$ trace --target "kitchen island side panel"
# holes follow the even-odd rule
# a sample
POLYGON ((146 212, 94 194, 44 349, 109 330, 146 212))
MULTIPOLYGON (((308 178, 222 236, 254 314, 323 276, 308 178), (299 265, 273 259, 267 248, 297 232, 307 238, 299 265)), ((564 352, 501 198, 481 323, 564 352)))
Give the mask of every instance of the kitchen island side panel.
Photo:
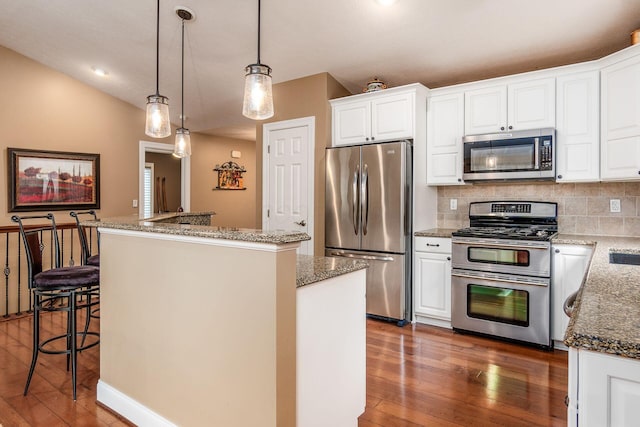
POLYGON ((182 426, 211 425, 240 426, 295 426, 295 317, 296 313, 295 300, 295 246, 257 245, 250 249, 231 244, 212 244, 212 239, 101 229, 101 365, 100 382, 108 385, 171 423, 182 426))

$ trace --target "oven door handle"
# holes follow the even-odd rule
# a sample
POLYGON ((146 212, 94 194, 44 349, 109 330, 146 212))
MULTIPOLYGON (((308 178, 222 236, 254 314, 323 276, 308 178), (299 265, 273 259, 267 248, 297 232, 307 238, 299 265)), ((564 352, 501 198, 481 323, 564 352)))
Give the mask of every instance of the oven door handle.
POLYGON ((520 281, 516 279, 510 278, 504 278, 492 276, 488 276, 468 274, 461 274, 456 272, 452 272, 452 277, 457 277, 473 279, 479 279, 487 281, 493 281, 507 283, 511 283, 525 285, 529 285, 546 287, 549 286, 545 283, 540 282, 520 281))
POLYGON ((456 241, 452 241, 452 244, 464 244, 476 246, 497 247, 509 248, 528 249, 538 249, 545 250, 549 249, 549 246, 542 244, 529 244, 522 242, 512 244, 506 243, 489 242, 480 240, 458 240, 456 241))

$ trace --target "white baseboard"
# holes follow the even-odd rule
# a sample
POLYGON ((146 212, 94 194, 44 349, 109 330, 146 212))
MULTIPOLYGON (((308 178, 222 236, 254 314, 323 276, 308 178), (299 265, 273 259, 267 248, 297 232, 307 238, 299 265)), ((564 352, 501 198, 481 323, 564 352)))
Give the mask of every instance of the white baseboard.
POLYGON ((142 427, 150 426, 151 427, 177 427, 176 425, 157 414, 143 405, 104 382, 99 380, 97 386, 97 401, 114 411, 136 425, 142 427))

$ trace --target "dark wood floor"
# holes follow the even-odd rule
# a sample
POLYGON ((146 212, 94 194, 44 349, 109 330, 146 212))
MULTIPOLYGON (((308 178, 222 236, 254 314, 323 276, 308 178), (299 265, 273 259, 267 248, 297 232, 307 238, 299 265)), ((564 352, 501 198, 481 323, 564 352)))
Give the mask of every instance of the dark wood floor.
MULTIPOLYGON (((369 320, 367 324, 367 409, 358 422, 360 427, 435 426, 566 426, 564 399, 567 387, 567 356, 563 351, 547 352, 478 337, 459 335, 443 329, 419 325, 399 328, 392 324, 369 320)), ((74 403, 71 398, 71 383, 64 356, 41 355, 28 396, 23 397, 22 393, 31 355, 31 318, 0 321, 0 423, 3 427, 20 426, 122 426, 129 425, 95 403, 95 387, 99 374, 99 346, 80 354, 78 380, 78 400, 74 403)), ((46 330, 60 330, 62 319, 57 313, 42 323, 46 330)))

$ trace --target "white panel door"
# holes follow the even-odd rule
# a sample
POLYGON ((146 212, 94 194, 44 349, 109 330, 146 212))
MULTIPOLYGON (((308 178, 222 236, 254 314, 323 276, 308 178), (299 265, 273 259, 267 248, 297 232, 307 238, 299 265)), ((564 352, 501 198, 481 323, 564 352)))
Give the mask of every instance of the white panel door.
POLYGON ((415 298, 414 307, 415 313, 444 320, 450 321, 451 317, 451 254, 420 252, 415 252, 414 262, 415 276, 415 288, 414 292, 415 298))
POLYGON ((599 139, 600 135, 598 118, 600 105, 599 96, 599 73, 597 70, 568 75, 557 78, 557 126, 556 130, 557 140, 557 182, 582 182, 599 180, 600 156, 599 139))
POLYGON ((555 93, 555 78, 548 78, 512 84, 508 85, 507 111, 508 109, 507 130, 522 130, 551 127, 555 127, 555 106, 556 102, 555 93))
POLYGON ((502 85, 465 92, 465 135, 492 133, 503 131, 506 129, 507 115, 507 91, 506 86, 502 85))
MULTIPOLYGON (((268 185, 266 199, 267 199, 266 212, 263 212, 263 228, 270 230, 284 230, 305 232, 313 238, 313 162, 309 160, 313 150, 311 133, 309 125, 300 125, 290 126, 286 124, 295 121, 265 124, 265 142, 267 149, 265 164, 266 179, 262 183, 268 185), (281 128, 277 126, 283 124, 281 128)), ((313 245, 311 241, 301 242, 299 253, 313 255, 313 245)))
POLYGON ((640 419, 640 360, 583 350, 579 350, 578 409, 578 423, 580 427, 600 427, 604 426, 621 427, 636 427, 640 419))
POLYGON ((335 105, 333 109, 333 137, 332 146, 350 145, 369 142, 371 137, 371 103, 367 100, 335 105))
POLYGON ((448 95, 430 97, 428 106, 427 145, 427 185, 463 184, 462 178, 463 160, 463 147, 462 138, 464 134, 464 93, 448 95))
POLYGON ((391 141, 405 139, 409 139, 413 137, 414 98, 414 93, 407 93, 403 94, 382 97, 371 101, 372 126, 371 137, 374 142, 391 141))

